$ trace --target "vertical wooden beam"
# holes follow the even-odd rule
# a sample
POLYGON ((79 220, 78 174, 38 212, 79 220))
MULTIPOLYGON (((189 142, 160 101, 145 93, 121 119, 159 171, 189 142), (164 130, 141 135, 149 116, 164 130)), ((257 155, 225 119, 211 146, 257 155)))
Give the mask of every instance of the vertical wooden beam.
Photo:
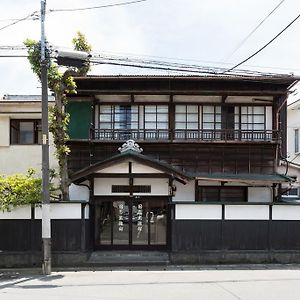
POLYGON ((83 251, 83 253, 86 249, 86 230, 85 213, 86 203, 81 203, 81 238, 80 236, 81 242, 81 251, 83 251))
POLYGON ((199 201, 199 196, 198 198, 199 191, 198 193, 199 189, 198 185, 198 181, 199 180, 195 179, 195 193, 194 198, 195 196, 195 202, 199 201))
POLYGON ((90 183, 90 197, 89 202, 90 206, 89 213, 89 222, 90 226, 89 231, 90 229, 90 235, 89 239, 88 244, 91 249, 94 249, 95 247, 95 211, 96 207, 95 207, 94 188, 94 179, 95 179, 92 175, 89 179, 90 183))
POLYGON ((169 130, 170 134, 169 136, 169 140, 173 140, 174 139, 175 129, 175 105, 173 101, 173 95, 170 95, 169 106, 169 117, 168 121, 169 125, 169 130))

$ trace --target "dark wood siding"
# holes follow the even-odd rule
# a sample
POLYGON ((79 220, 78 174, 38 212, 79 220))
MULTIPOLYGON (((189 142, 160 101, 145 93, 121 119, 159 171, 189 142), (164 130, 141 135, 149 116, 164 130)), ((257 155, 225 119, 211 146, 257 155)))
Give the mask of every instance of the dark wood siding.
MULTIPOLYGON (((164 161, 179 169, 193 173, 259 173, 270 174, 274 173, 274 161, 276 149, 276 145, 272 144, 264 144, 256 145, 252 144, 242 145, 216 144, 212 145, 192 143, 186 144, 150 143, 138 143, 144 150, 143 154, 159 160, 164 161)), ((82 143, 68 142, 71 149, 69 157, 69 168, 71 173, 110 157, 118 153, 117 149, 122 144, 118 143, 96 143, 92 145, 88 142, 82 143)))

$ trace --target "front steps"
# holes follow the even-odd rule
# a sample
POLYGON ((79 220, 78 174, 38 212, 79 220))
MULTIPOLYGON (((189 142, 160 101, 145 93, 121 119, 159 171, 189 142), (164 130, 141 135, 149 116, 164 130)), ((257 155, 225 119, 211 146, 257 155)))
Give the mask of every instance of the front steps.
POLYGON ((168 253, 164 252, 154 251, 94 251, 90 256, 87 262, 88 265, 95 266, 139 266, 156 265, 165 266, 170 263, 168 253))

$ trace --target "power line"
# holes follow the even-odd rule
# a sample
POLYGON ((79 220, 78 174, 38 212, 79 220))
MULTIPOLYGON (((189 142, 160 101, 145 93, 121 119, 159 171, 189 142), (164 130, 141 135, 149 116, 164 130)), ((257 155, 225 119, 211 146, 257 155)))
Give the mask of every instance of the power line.
POLYGON ((90 10, 94 9, 105 8, 119 6, 129 5, 141 2, 144 2, 148 0, 134 0, 136 1, 131 1, 123 2, 112 4, 97 6, 81 8, 74 8, 56 9, 51 9, 47 12, 66 12, 79 11, 90 10))
MULTIPOLYGON (((140 57, 130 57, 111 55, 104 55, 99 53, 93 52, 92 55, 91 62, 97 64, 103 64, 124 66, 128 67, 153 69, 170 71, 172 70, 174 71, 198 73, 221 74, 226 71, 226 67, 220 67, 209 65, 205 65, 182 63, 178 63, 175 58, 171 61, 156 60, 152 58, 164 58, 159 56, 144 56, 144 58, 140 57)), ((26 47, 21 45, 13 46, 8 46, 0 45, 0 58, 18 58, 27 57, 27 55, 22 52, 27 49, 26 47), (19 54, 13 54, 13 52, 17 53, 19 54), (22 53, 18 53, 19 50, 22 53)), ((264 76, 274 74, 269 72, 263 71, 255 71, 247 69, 239 69, 234 72, 234 75, 240 74, 241 75, 255 75, 259 76, 264 75, 264 76)), ((262 68, 279 69, 291 71, 293 69, 274 67, 251 66, 251 67, 262 68)), ((182 59, 177 59, 177 61, 185 61, 182 59)), ((56 46, 51 48, 57 48, 56 46)), ((294 71, 300 71, 295 69, 294 71)))
POLYGON ((15 21, 9 24, 2 27, 0 27, 0 30, 3 30, 18 23, 22 21, 29 20, 27 19, 33 18, 33 20, 37 20, 39 17, 38 13, 39 12, 35 11, 34 12, 23 18, 18 19, 15 21))
POLYGON ((239 63, 224 72, 225 73, 229 72, 235 69, 239 66, 241 65, 252 58, 263 50, 269 45, 276 39, 286 30, 298 19, 299 19, 300 15, 300 14, 293 20, 282 30, 274 37, 267 43, 253 54, 239 63))
POLYGON ((243 39, 231 53, 232 54, 229 54, 225 60, 226 60, 230 59, 235 52, 242 47, 242 46, 253 34, 270 16, 274 13, 285 0, 283 0, 278 4, 277 4, 275 8, 257 25, 247 36, 243 39))

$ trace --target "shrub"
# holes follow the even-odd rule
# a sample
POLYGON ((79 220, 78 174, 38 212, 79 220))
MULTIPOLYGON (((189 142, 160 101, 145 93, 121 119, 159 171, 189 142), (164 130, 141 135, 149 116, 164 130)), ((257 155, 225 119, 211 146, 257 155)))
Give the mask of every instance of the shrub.
POLYGON ((35 176, 34 170, 30 169, 26 175, 22 174, 18 174, 5 176, 0 176, 0 210, 4 211, 8 211, 15 207, 23 205, 41 203, 42 189, 42 179, 35 176))

